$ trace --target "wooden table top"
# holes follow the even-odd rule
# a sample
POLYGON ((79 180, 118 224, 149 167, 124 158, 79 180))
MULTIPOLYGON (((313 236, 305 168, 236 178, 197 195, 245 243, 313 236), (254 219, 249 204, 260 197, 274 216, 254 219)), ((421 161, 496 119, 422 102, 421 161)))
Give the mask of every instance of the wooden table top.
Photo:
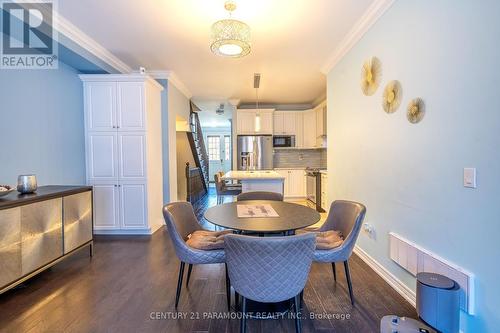
POLYGON ((204 215, 208 221, 218 226, 231 229, 250 232, 265 233, 284 232, 304 228, 312 225, 316 223, 320 220, 320 214, 315 210, 306 206, 288 202, 259 200, 253 201, 244 201, 228 203, 212 207, 207 210, 204 215), (237 209, 237 204, 242 205, 257 205, 268 204, 272 206, 279 216, 266 218, 255 217, 249 218, 238 218, 237 209))

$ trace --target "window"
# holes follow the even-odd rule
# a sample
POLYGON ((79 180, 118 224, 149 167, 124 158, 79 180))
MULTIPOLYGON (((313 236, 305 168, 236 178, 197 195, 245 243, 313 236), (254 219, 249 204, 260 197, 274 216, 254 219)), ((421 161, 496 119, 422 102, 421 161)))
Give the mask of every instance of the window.
POLYGON ((209 160, 220 160, 220 137, 218 136, 209 136, 207 137, 208 141, 208 150, 209 160))
POLYGON ((230 136, 224 136, 224 145, 225 159, 226 161, 230 160, 231 152, 231 143, 230 136))

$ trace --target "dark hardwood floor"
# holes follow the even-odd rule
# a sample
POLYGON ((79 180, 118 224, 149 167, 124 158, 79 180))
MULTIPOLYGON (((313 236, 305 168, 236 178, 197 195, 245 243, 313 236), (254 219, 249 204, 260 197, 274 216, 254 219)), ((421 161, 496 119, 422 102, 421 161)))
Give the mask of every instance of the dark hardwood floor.
MULTIPOLYGON (((217 315, 226 313, 226 302, 224 278, 224 267, 220 265, 209 265, 195 266, 188 290, 183 286, 178 312, 173 308, 179 264, 166 231, 162 228, 152 236, 116 237, 96 237, 93 258, 89 258, 88 251, 84 250, 65 260, 19 287, 0 296, 0 332, 238 332, 240 322, 236 319, 218 319, 217 315)), ((416 317, 415 309, 354 254, 350 262, 356 305, 351 306, 342 265, 337 265, 338 281, 334 283, 330 264, 314 264, 304 293, 303 332, 379 332, 379 322, 382 316, 388 314, 416 317), (313 315, 324 318, 311 320, 313 315)), ((248 332, 294 332, 293 319, 274 320, 249 320, 248 332)), ((201 200, 196 207, 196 213, 200 216, 207 207, 216 203, 215 197, 211 196, 201 200)))

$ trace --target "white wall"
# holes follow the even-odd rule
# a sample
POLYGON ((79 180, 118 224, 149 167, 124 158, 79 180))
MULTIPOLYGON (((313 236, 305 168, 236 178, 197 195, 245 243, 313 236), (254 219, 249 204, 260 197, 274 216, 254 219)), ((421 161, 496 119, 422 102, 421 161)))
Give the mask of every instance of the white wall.
POLYGON ((373 240, 362 234, 358 242, 360 247, 407 285, 414 289, 416 280, 389 259, 388 232, 393 231, 476 274, 476 295, 477 315, 472 316, 462 313, 461 329, 465 332, 497 332, 500 325, 500 269, 497 263, 500 256, 500 76, 498 68, 500 57, 500 1, 398 0, 328 75, 328 142, 329 199, 352 199, 367 205, 366 221, 375 226, 376 236, 373 240), (360 89, 360 74, 363 60, 376 55, 383 63, 383 83, 373 97, 364 96, 360 89), (391 79, 399 79, 403 88, 403 101, 399 110, 392 115, 385 114, 381 106, 382 87, 391 79), (413 97, 423 97, 428 112, 420 124, 412 125, 406 119, 406 104, 413 97), (462 187, 463 167, 476 167, 478 171, 478 189, 471 189, 462 187))
POLYGON ((169 196, 166 201, 171 202, 176 201, 180 199, 185 200, 185 198, 178 198, 178 186, 177 179, 178 181, 177 162, 177 149, 176 122, 176 118, 180 117, 186 120, 189 120, 190 106, 190 102, 188 97, 187 97, 169 81, 167 89, 167 106, 168 122, 167 126, 168 146, 167 151, 168 149, 168 173, 169 183, 164 185, 164 193, 169 193, 169 196))

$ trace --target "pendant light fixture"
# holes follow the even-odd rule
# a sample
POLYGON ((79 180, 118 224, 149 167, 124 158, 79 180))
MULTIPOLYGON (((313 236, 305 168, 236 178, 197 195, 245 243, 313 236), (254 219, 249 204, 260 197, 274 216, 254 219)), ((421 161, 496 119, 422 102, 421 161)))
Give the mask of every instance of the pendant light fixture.
POLYGON ((256 93, 256 107, 255 126, 255 131, 260 133, 261 129, 261 116, 259 108, 259 99, 258 92, 260 85, 260 73, 255 73, 254 76, 254 86, 256 93))
POLYGON ((232 19, 232 13, 237 7, 235 1, 226 1, 224 7, 229 13, 229 19, 219 20, 212 25, 212 38, 211 51, 217 55, 236 58, 245 56, 249 54, 251 49, 250 42, 250 27, 245 23, 238 20, 232 19))

